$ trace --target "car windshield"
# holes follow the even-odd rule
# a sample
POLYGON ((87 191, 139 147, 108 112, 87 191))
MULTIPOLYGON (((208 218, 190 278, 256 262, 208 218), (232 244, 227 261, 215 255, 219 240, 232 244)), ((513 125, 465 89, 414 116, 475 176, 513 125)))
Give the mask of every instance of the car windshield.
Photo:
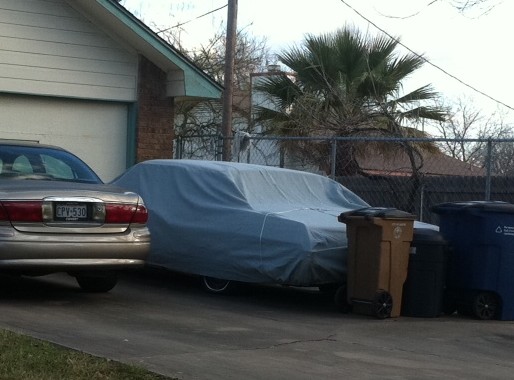
POLYGON ((94 183, 101 183, 99 177, 82 161, 72 154, 66 151, 49 147, 45 147, 13 145, 0 145, 0 179, 23 179, 46 180, 55 180, 79 182, 94 183))

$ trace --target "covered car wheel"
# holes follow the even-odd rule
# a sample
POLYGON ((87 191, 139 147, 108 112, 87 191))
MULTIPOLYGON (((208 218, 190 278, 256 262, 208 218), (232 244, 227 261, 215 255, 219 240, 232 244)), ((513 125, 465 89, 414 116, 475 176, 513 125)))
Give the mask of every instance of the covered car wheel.
POLYGON ((380 319, 384 319, 390 317, 393 305, 393 300, 391 295, 389 292, 381 290, 376 293, 375 298, 373 303, 374 313, 375 316, 380 319))
POLYGON ((472 311, 474 316, 482 320, 488 320, 495 319, 498 317, 500 305, 500 302, 498 298, 494 293, 490 292, 480 292, 474 296, 472 307, 472 311))
POLYGON ((328 284, 323 284, 318 286, 318 288, 320 292, 321 293, 329 295, 334 295, 335 293, 341 285, 336 283, 330 283, 328 284))
POLYGON ((233 285, 232 281, 228 280, 220 279, 212 277, 205 276, 201 278, 204 287, 208 292, 213 293, 222 294, 226 294, 232 291, 234 285, 233 285))
POLYGON ((79 285, 84 291, 91 292, 99 293, 104 292, 108 292, 114 288, 118 281, 117 275, 113 273, 109 273, 93 274, 90 273, 86 274, 79 274, 75 275, 77 281, 79 285))
POLYGON ((347 286, 345 285, 340 285, 336 290, 334 294, 334 300, 335 304, 339 311, 343 313, 349 313, 352 309, 350 302, 348 300, 348 295, 347 286))

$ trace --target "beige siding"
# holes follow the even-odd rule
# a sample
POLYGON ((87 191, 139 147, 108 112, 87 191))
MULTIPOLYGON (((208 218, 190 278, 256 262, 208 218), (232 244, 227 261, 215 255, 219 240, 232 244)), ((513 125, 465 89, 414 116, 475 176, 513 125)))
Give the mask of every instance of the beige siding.
POLYGON ((97 29, 86 19, 72 8, 63 0, 0 0, 0 91, 30 94, 60 96, 121 101, 134 101, 136 97, 137 67, 137 54, 129 51, 97 29))

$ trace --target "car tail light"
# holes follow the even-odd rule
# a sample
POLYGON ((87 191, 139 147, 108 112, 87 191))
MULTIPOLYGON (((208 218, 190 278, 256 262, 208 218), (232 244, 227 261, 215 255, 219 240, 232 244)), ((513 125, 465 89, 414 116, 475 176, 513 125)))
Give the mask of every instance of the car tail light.
POLYGON ((143 224, 147 222, 148 218, 148 214, 147 210, 145 206, 140 204, 136 206, 137 205, 115 204, 106 204, 106 210, 105 223, 139 223, 143 224))
POLYGON ((9 219, 7 212, 5 208, 1 203, 0 206, 0 221, 8 221, 9 219))
POLYGON ((0 210, 0 220, 8 220, 12 222, 43 222, 43 216, 42 207, 43 205, 41 201, 3 201, 0 210))
POLYGON ((138 204, 136 211, 131 222, 132 223, 142 224, 146 224, 148 220, 148 212, 146 208, 143 204, 138 204))

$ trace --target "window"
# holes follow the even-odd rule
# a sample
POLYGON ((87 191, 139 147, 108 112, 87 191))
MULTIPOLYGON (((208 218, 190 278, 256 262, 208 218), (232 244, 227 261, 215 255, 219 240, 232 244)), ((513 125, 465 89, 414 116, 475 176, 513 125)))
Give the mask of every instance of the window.
POLYGON ((12 167, 12 171, 24 174, 32 174, 34 171, 31 164, 29 160, 25 155, 21 155, 16 158, 13 163, 12 167))
POLYGON ((81 160, 69 152, 57 148, 41 146, 3 145, 0 144, 0 160, 1 176, 4 178, 42 180, 55 180, 72 181, 92 183, 101 183, 101 181, 95 173, 81 160))
POLYGON ((50 175, 58 179, 74 179, 75 177, 72 168, 68 165, 62 161, 54 157, 46 155, 42 155, 42 159, 46 174, 50 175))

